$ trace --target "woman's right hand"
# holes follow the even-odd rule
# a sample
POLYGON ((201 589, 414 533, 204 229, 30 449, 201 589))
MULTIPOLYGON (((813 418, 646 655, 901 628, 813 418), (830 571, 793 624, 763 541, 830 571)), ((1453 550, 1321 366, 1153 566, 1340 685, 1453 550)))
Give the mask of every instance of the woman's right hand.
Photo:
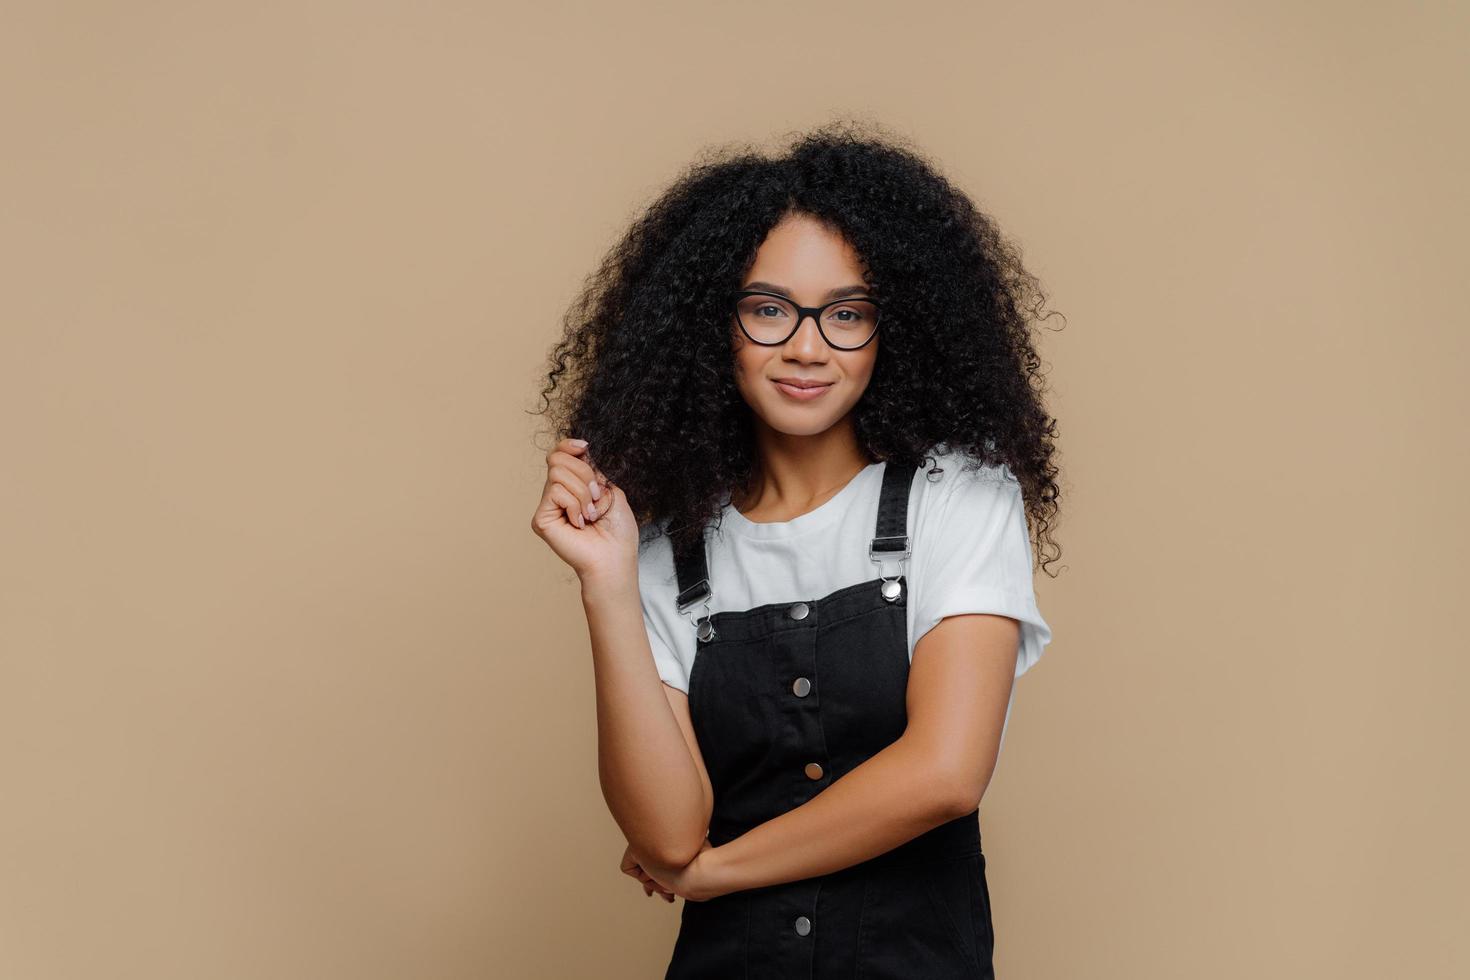
POLYGON ((531 522, 532 530, 584 579, 593 574, 623 575, 636 574, 639 533, 635 516, 622 489, 608 483, 605 476, 588 461, 588 445, 583 439, 562 439, 547 456, 547 476, 542 496, 531 522))
POLYGON ((620 864, 620 870, 640 881, 643 886, 646 896, 650 897, 656 892, 667 902, 672 903, 675 897, 673 893, 658 883, 644 871, 639 860, 633 852, 631 843, 624 851, 620 864))

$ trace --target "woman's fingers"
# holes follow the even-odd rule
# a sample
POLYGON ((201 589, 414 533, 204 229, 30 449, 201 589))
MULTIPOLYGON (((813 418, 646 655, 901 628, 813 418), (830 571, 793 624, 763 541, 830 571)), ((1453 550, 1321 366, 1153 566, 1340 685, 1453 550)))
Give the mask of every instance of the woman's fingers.
POLYGON ((590 484, 599 477, 591 463, 587 447, 576 445, 577 440, 563 440, 557 448, 548 453, 547 458, 548 466, 561 465, 570 469, 576 477, 586 484, 590 484))
POLYGON ((583 454, 589 445, 586 440, 567 437, 559 440, 554 448, 547 453, 548 463, 556 453, 565 453, 576 455, 583 454))
POLYGON ((656 881, 650 877, 645 877, 644 881, 645 891, 651 894, 656 891, 669 902, 673 900, 673 893, 663 887, 656 881))
POLYGON ((585 521, 594 522, 606 514, 611 506, 613 498, 612 491, 602 493, 600 500, 583 502, 581 514, 585 521))
POLYGON ((611 503, 612 489, 606 477, 601 471, 594 468, 594 482, 590 486, 604 514, 611 503))
POLYGON ((604 516, 612 509, 618 489, 614 487, 605 487, 599 500, 594 509, 595 514, 594 521, 604 516))
POLYGON ((595 469, 586 483, 588 495, 591 503, 590 519, 595 520, 606 512, 611 502, 611 493, 609 488, 596 474, 595 469))
POLYGON ((652 886, 645 885, 644 888, 646 896, 651 897, 656 894, 667 902, 672 903, 675 897, 670 893, 652 886))
POLYGON ((629 875, 638 879, 643 886, 646 897, 651 897, 656 892, 668 903, 672 903, 674 899, 674 894, 665 889, 646 873, 637 859, 633 854, 631 844, 625 850, 620 860, 620 870, 629 875))
POLYGON ((570 467, 559 461, 550 465, 548 469, 548 479, 561 487, 576 500, 572 510, 586 520, 590 520, 596 511, 596 507, 591 495, 587 482, 574 473, 570 467))
POLYGON ((585 526, 586 520, 581 501, 561 483, 553 483, 550 488, 549 495, 551 500, 566 511, 567 520, 576 527, 581 528, 585 526))
MULTIPOLYGON (((665 889, 643 870, 640 864, 634 863, 624 863, 621 868, 623 872, 639 880, 643 887, 646 897, 652 897, 656 891, 666 902, 672 903, 675 895, 665 889)), ((626 851, 624 861, 632 861, 630 856, 626 851)))
POLYGON ((586 503, 595 503, 607 495, 608 484, 604 475, 591 464, 586 443, 582 440, 564 439, 547 455, 548 469, 560 465, 571 475, 566 484, 586 503))
POLYGON ((570 462, 559 459, 548 466, 548 478, 565 487, 578 501, 578 509, 587 520, 595 520, 605 514, 611 502, 611 493, 593 476, 590 467, 586 469, 586 475, 577 467, 570 464, 581 462, 574 460, 570 462))
POLYGON ((548 464, 549 469, 560 468, 571 485, 579 485, 587 491, 590 500, 591 485, 595 480, 595 471, 590 467, 577 458, 563 454, 556 454, 548 464))

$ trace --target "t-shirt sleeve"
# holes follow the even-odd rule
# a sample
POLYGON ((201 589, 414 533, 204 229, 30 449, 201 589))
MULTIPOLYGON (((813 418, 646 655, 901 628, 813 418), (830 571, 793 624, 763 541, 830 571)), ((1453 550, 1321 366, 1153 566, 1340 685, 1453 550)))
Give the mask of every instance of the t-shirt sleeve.
POLYGON ((943 481, 933 511, 926 515, 923 540, 915 542, 916 556, 923 554, 914 591, 915 642, 947 616, 978 613, 997 614, 1017 619, 1022 627, 1015 674, 1017 678, 1034 664, 1051 638, 1051 629, 1039 612, 1032 583, 1032 555, 1020 482, 1004 463, 960 470, 957 462, 943 481))
POLYGON ((641 544, 639 558, 639 590, 643 619, 654 661, 663 682, 687 694, 688 690, 688 668, 674 647, 681 635, 675 631, 682 620, 672 604, 677 593, 671 547, 667 538, 661 536, 641 544))

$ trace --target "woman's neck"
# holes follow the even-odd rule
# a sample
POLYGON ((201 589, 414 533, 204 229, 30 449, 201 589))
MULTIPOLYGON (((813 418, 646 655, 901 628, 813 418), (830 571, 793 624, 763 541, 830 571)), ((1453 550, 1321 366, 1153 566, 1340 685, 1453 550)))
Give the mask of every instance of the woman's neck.
POLYGON ((732 497, 732 503, 742 515, 759 522, 777 522, 789 520, 815 509, 842 489, 862 470, 873 462, 859 445, 851 426, 836 426, 816 436, 794 436, 772 432, 758 440, 758 461, 747 487, 732 497))

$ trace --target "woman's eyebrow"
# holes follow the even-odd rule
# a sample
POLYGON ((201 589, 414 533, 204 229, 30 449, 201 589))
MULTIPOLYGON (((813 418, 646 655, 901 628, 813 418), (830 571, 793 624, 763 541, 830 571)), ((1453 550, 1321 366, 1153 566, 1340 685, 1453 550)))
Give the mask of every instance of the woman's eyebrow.
MULTIPOLYGON (((838 287, 830 290, 825 298, 831 300, 850 296, 866 294, 870 292, 869 287, 860 284, 838 287)), ((786 287, 761 281, 754 281, 744 285, 743 289, 771 292, 790 297, 790 292, 786 287)))

